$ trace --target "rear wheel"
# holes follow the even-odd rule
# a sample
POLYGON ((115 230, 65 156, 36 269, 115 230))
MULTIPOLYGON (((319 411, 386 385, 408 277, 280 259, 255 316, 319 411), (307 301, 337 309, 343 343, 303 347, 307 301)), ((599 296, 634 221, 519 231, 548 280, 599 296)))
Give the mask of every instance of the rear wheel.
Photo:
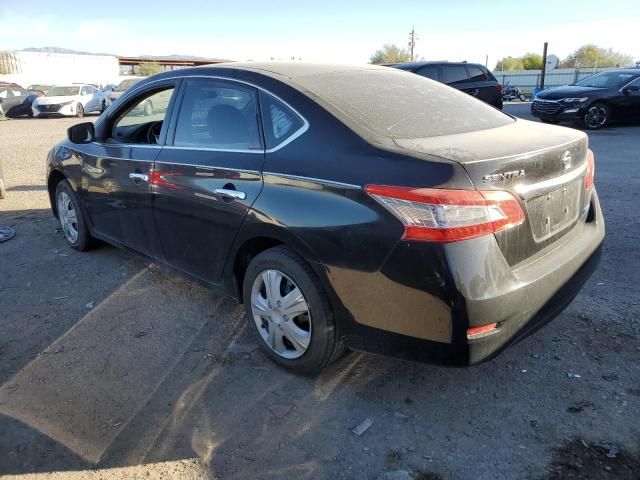
POLYGON ((86 223, 79 205, 77 197, 67 180, 62 180, 57 184, 55 195, 57 214, 65 237, 69 244, 75 249, 82 251, 89 249, 92 242, 92 238, 89 233, 86 223))
POLYGON ((318 371, 338 358, 344 350, 342 343, 338 338, 332 310, 328 299, 313 270, 303 259, 285 247, 277 247, 262 252, 251 261, 246 271, 243 284, 243 296, 247 319, 263 351, 276 363, 291 370, 301 373, 309 373, 318 371))
POLYGON ((585 128, 593 130, 603 128, 608 125, 609 121, 610 114, 609 109, 606 104, 600 103, 595 103, 588 108, 584 115, 583 120, 583 124, 585 128))
POLYGON ((84 109, 82 104, 78 103, 76 107, 76 117, 78 117, 80 118, 84 116, 84 109))
POLYGON ((555 125, 559 123, 559 121, 558 120, 546 119, 542 118, 541 121, 543 123, 549 124, 553 124, 555 125))

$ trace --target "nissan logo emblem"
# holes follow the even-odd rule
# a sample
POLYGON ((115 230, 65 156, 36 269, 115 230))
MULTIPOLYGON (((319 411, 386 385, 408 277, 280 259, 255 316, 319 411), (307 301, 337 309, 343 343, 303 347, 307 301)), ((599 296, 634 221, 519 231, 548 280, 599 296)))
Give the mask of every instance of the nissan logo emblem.
POLYGON ((571 151, 566 151, 563 155, 561 161, 562 159, 562 165, 563 163, 565 169, 566 169, 570 168, 572 160, 572 156, 570 152, 571 151))

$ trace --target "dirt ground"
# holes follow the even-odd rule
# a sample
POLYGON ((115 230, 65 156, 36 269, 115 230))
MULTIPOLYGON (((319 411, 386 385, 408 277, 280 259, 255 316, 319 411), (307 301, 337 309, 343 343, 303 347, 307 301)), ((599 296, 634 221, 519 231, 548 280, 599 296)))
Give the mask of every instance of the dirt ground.
MULTIPOLYGON (((0 201, 0 223, 16 228, 17 237, 0 245, 0 477, 24 479, 214 479, 352 479, 640 479, 640 259, 640 126, 618 126, 589 135, 597 159, 596 180, 607 222, 607 237, 601 267, 566 311, 546 327, 489 363, 467 369, 448 369, 358 353, 349 354, 317 377, 298 377, 273 366, 252 341, 239 306, 131 254, 106 245, 85 254, 69 249, 50 211, 43 178, 46 152, 77 119, 0 121, 0 158, 4 167, 9 198, 0 201), (373 423, 360 437, 351 431, 367 418, 373 423)), ((507 105, 507 111, 526 117, 528 105, 507 105)))

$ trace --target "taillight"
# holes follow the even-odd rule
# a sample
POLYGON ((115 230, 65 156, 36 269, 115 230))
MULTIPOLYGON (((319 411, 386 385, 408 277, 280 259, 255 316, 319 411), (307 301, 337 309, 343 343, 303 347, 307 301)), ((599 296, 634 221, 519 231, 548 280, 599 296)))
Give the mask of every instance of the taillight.
POLYGON ((499 84, 497 84, 496 87, 499 93, 502 93, 503 91, 503 85, 499 84))
POLYGON ((588 163, 587 168, 587 172, 585 180, 585 189, 589 189, 594 186, 595 164, 595 157, 592 151, 588 148, 587 157, 587 161, 588 163))
POLYGON ((405 228, 403 239, 410 240, 441 242, 455 242, 501 231, 520 224, 524 221, 525 217, 519 203, 513 195, 505 191, 487 191, 397 187, 393 186, 367 185, 365 190, 400 220, 405 228))

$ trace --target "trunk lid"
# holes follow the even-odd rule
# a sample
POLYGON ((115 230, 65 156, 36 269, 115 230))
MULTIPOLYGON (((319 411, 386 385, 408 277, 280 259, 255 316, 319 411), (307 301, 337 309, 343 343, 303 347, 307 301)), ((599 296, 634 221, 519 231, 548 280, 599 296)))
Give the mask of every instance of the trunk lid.
POLYGON ((416 139, 396 139, 395 143, 401 148, 458 162, 464 167, 476 188, 480 190, 506 190, 513 194, 520 202, 527 219, 523 224, 496 234, 496 238, 507 261, 513 265, 529 257, 566 234, 581 219, 589 200, 584 185, 587 168, 588 137, 583 133, 577 130, 521 120, 513 123, 502 127, 459 134, 416 139))

